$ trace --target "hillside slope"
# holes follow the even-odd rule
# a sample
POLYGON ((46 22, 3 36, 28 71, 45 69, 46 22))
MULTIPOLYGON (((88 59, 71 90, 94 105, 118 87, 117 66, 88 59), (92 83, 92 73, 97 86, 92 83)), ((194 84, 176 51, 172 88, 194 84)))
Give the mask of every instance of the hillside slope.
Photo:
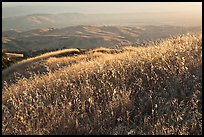
POLYGON ((83 25, 79 26, 75 26, 64 28, 56 28, 44 27, 37 29, 26 31, 20 32, 22 31, 6 31, 2 32, 2 49, 12 52, 20 51, 29 52, 34 50, 38 51, 39 50, 49 49, 50 50, 58 48, 60 49, 64 47, 69 48, 83 48, 81 49, 87 48, 87 49, 99 47, 107 47, 112 48, 117 46, 115 45, 121 46, 128 45, 137 46, 142 43, 152 40, 156 40, 162 38, 166 38, 172 35, 174 36, 183 34, 199 32, 202 30, 201 27, 190 27, 168 26, 94 26, 83 25))
MULTIPOLYGON (((72 64, 53 71, 49 71, 45 74, 37 74, 28 78, 22 78, 17 82, 8 86, 5 85, 3 91, 3 104, 2 134, 134 134, 138 135, 145 134, 151 135, 158 134, 202 134, 202 41, 202 35, 189 35, 168 39, 159 43, 151 43, 146 47, 124 47, 122 52, 116 54, 100 53, 106 55, 100 55, 93 60, 88 60, 69 62, 69 57, 51 58, 47 59, 49 66, 60 67, 56 64, 67 61, 72 64)), ((75 60, 82 58, 77 55, 75 60)), ((94 51, 88 57, 94 56, 94 51)))

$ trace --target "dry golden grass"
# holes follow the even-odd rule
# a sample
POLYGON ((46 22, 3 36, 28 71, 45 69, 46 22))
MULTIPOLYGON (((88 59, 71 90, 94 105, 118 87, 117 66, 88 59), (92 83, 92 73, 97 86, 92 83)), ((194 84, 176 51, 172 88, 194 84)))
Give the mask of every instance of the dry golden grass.
POLYGON ((79 50, 77 49, 66 49, 62 50, 46 53, 36 57, 27 59, 17 63, 2 71, 2 81, 7 81, 7 83, 10 79, 11 82, 15 82, 13 80, 15 79, 14 74, 15 73, 16 73, 20 74, 24 76, 26 74, 24 74, 26 70, 27 69, 31 67, 31 65, 37 63, 35 62, 40 62, 47 59, 51 57, 57 56, 61 54, 66 54, 66 53, 68 54, 72 52, 79 52, 79 50))
POLYGON ((73 65, 78 63, 92 61, 98 59, 100 56, 100 58, 105 57, 108 53, 107 54, 103 53, 100 52, 102 51, 98 51, 96 52, 88 52, 85 54, 80 54, 76 56, 62 57, 57 57, 49 56, 49 57, 37 60, 28 61, 28 63, 21 63, 20 61, 19 65, 16 65, 12 66, 5 71, 3 71, 3 80, 8 86, 13 83, 14 83, 20 79, 24 78, 28 78, 34 75, 40 75, 44 74, 58 70, 60 70, 65 67, 69 67, 73 65))
POLYGON ((99 48, 97 48, 90 51, 89 53, 97 53, 95 52, 102 53, 111 54, 115 54, 120 53, 124 51, 124 49, 113 49, 101 47, 99 48))
MULTIPOLYGON (((85 61, 81 61, 54 71, 51 71, 44 75, 35 75, 26 79, 21 79, 16 83, 4 87, 3 91, 2 110, 3 117, 2 122, 2 133, 5 134, 98 134, 121 134, 152 135, 186 134, 190 135, 197 134, 202 134, 202 41, 202 35, 188 35, 186 36, 181 36, 164 41, 159 44, 146 47, 128 47, 124 48, 122 53, 101 55, 93 60, 85 61)), ((66 57, 53 60, 47 60, 47 64, 66 62, 66 57)))
POLYGON ((5 53, 6 56, 11 57, 23 57, 23 54, 10 53, 5 53))

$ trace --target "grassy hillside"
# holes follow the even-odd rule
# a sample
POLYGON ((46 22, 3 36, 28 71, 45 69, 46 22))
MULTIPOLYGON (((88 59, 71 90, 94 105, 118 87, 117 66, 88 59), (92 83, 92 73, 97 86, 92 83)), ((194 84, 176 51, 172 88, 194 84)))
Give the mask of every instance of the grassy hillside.
POLYGON ((8 85, 4 85, 3 91, 2 110, 2 133, 5 134, 122 134, 151 135, 160 134, 164 135, 171 134, 202 134, 202 41, 202 35, 187 35, 174 38, 167 39, 158 43, 151 43, 146 47, 125 47, 121 50, 117 52, 108 52, 108 49, 96 49, 85 54, 68 57, 54 57, 46 59, 37 63, 30 71, 36 74, 26 78, 21 78, 15 83, 8 85), (42 74, 36 73, 34 68, 38 68, 39 64, 47 66, 52 69, 42 74))

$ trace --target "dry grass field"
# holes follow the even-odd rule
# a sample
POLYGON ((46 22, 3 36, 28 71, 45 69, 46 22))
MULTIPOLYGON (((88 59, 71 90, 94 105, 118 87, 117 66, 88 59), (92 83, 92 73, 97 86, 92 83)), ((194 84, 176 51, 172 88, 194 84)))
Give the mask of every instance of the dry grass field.
POLYGON ((103 134, 116 135, 127 135, 131 134, 136 135, 202 135, 202 34, 189 34, 162 40, 159 42, 151 42, 148 46, 142 47, 125 47, 121 49, 115 49, 115 53, 112 49, 103 48, 90 51, 86 54, 81 54, 69 57, 55 57, 56 53, 39 56, 35 58, 24 61, 10 67, 3 72, 2 80, 6 79, 8 83, 2 81, 4 84, 2 94, 2 134, 7 135, 69 135, 73 134, 82 135, 90 134, 99 135, 103 134), (15 77, 14 72, 21 72, 21 78, 15 77), (9 84, 9 80, 15 79, 15 82, 9 84), (27 76, 26 70, 30 71, 31 75, 27 76), (40 67, 47 67, 46 71, 40 67))

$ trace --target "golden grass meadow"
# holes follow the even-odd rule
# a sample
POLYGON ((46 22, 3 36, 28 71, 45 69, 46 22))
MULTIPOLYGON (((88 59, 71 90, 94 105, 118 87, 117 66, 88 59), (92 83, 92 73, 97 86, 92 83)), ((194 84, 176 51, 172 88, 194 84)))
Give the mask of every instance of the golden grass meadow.
POLYGON ((142 47, 124 47, 120 49, 116 49, 100 48, 89 51, 83 54, 79 54, 71 56, 56 56, 65 52, 81 52, 77 49, 69 49, 46 54, 20 62, 2 71, 3 86, 2 93, 2 134, 7 135, 69 135, 73 134, 82 135, 91 134, 98 135, 102 134, 115 135, 202 135, 202 34, 188 34, 162 40, 158 42, 151 42, 147 45, 142 47))

